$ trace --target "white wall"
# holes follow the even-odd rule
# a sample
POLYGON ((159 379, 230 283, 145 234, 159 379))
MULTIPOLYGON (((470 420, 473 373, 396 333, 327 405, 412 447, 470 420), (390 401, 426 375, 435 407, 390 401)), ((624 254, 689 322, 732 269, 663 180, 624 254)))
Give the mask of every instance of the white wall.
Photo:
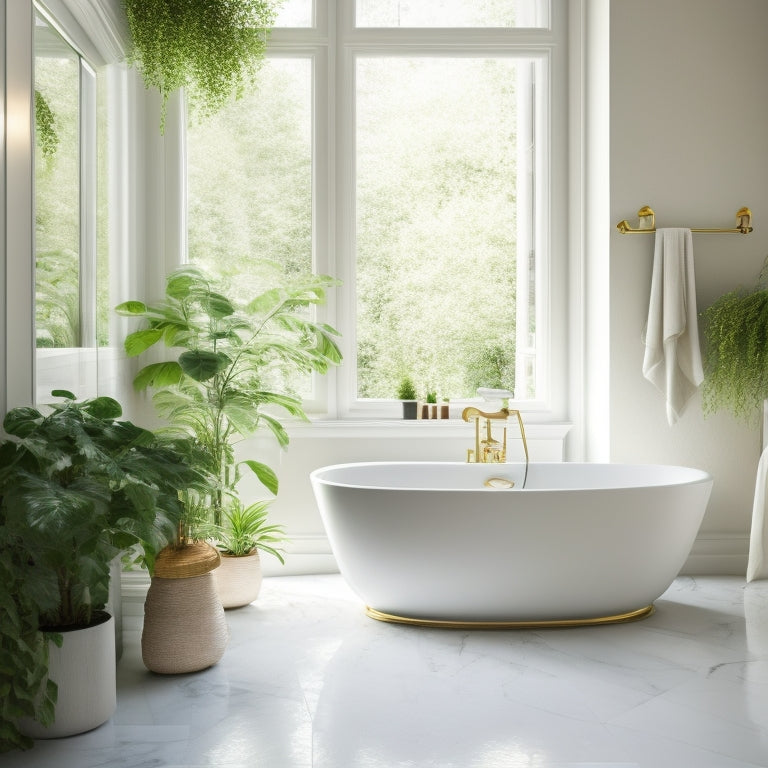
MULTIPOLYGON (((755 232, 750 235, 694 235, 698 311, 702 311, 723 293, 739 285, 752 285, 768 252, 768 9, 765 0, 614 0, 610 4, 610 166, 612 224, 626 218, 635 223, 637 210, 648 203, 655 210, 657 226, 734 227, 736 210, 747 204, 753 211, 755 232)), ((642 332, 647 312, 653 251, 653 236, 622 235, 614 230, 610 244, 610 408, 610 454, 612 461, 643 461, 690 465, 708 470, 715 478, 714 492, 688 569, 715 564, 722 570, 744 574, 756 467, 760 448, 760 429, 738 423, 726 413, 704 418, 697 396, 679 423, 668 427, 662 397, 642 376, 642 332)))

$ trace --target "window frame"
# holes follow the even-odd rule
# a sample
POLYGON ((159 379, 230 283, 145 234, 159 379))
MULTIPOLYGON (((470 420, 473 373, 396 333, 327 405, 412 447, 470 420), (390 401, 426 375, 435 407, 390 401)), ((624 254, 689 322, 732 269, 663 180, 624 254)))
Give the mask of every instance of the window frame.
POLYGON ((313 176, 312 187, 313 269, 339 277, 343 285, 329 295, 328 305, 318 311, 321 319, 339 328, 345 363, 325 376, 314 376, 312 398, 304 400, 305 410, 315 419, 400 419, 401 409, 398 400, 356 399, 355 330, 356 303, 354 269, 355 181, 354 154, 354 62, 357 55, 435 54, 440 55, 536 56, 545 62, 547 81, 536 105, 536 123, 548 126, 538 139, 545 143, 535 177, 543 181, 532 190, 535 208, 536 282, 542 287, 537 298, 537 399, 512 401, 509 406, 520 408, 530 421, 559 421, 565 419, 567 400, 565 385, 568 362, 567 246, 568 122, 567 55, 568 9, 566 0, 550 0, 548 28, 407 28, 356 28, 354 24, 354 0, 314 1, 314 26, 310 28, 275 28, 271 35, 267 56, 309 55, 313 62, 313 176))
MULTIPOLYGON (((69 33, 64 23, 40 0, 33 0, 32 7, 33 16, 39 14, 72 50, 77 57, 79 77, 78 109, 79 193, 79 345, 74 347, 45 348, 35 346, 33 381, 36 404, 52 401, 50 393, 53 388, 67 388, 80 397, 97 395, 99 388, 97 327, 97 271, 98 171, 97 104, 98 79, 96 65, 69 33)), ((36 255, 36 238, 33 233, 33 255, 36 255)), ((35 323, 35 311, 33 303, 32 314, 33 328, 35 323)), ((32 154, 36 152, 33 129, 32 154)), ((33 216, 37 197, 33 192, 33 216)), ((33 41, 33 82, 35 51, 33 41)))

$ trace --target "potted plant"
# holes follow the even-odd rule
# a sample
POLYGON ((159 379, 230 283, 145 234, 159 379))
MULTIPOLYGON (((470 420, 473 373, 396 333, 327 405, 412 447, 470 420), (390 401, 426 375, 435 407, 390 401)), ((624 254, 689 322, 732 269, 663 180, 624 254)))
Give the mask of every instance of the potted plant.
POLYGON ((128 335, 124 345, 129 356, 138 355, 159 343, 177 349, 175 360, 147 365, 138 372, 133 385, 139 390, 154 389, 153 401, 159 414, 167 419, 169 432, 193 437, 206 454, 207 466, 215 480, 207 498, 195 501, 207 509, 209 524, 190 538, 223 537, 228 513, 238 509, 237 487, 242 470, 252 472, 271 494, 278 494, 278 479, 272 468, 256 459, 235 460, 234 444, 265 430, 273 435, 281 448, 289 445, 288 433, 276 414, 276 408, 297 419, 307 419, 299 396, 293 392, 293 383, 298 375, 325 371, 342 360, 334 329, 311 318, 311 310, 325 301, 326 290, 337 282, 322 274, 283 280, 281 287, 270 287, 245 305, 225 296, 223 288, 195 266, 183 266, 172 273, 167 280, 165 299, 149 305, 134 300, 116 307, 120 314, 145 320, 144 327, 128 335))
POLYGON ((422 418, 428 418, 437 419, 437 395, 436 391, 428 391, 426 397, 426 411, 422 418))
POLYGON ((768 397, 768 290, 766 268, 764 267, 756 286, 749 291, 735 290, 724 294, 702 313, 703 324, 705 377, 702 390, 704 411, 709 413, 722 409, 730 410, 735 416, 746 420, 756 417, 764 400, 768 397))
POLYGON ((165 111, 169 93, 184 87, 192 103, 202 115, 214 113, 233 96, 239 96, 254 77, 263 63, 269 31, 276 17, 276 4, 267 0, 187 0, 179 3, 167 0, 123 0, 132 44, 129 62, 138 68, 148 88, 158 88, 162 98, 161 130, 164 128, 165 111))
POLYGON ((52 394, 64 401, 52 404, 48 415, 30 407, 12 409, 6 416, 2 427, 11 438, 0 443, 0 603, 7 616, 0 631, 4 662, 0 667, 1 712, 0 729, 4 743, 22 747, 32 746, 29 737, 65 736, 91 729, 110 718, 116 704, 114 619, 103 612, 109 595, 110 564, 117 554, 130 549, 135 560, 152 569, 156 554, 173 535, 181 509, 177 489, 196 486, 201 476, 192 466, 196 453, 191 441, 161 438, 127 421, 118 421, 123 409, 113 398, 99 397, 76 403, 73 393, 59 389, 52 394))
POLYGON ((417 398, 415 386, 412 379, 409 375, 404 375, 400 382, 397 393, 397 398, 403 402, 403 419, 412 420, 417 418, 417 398))
POLYGON ((259 501, 246 506, 236 499, 224 512, 224 523, 218 531, 216 543, 221 554, 221 566, 213 573, 224 609, 241 607, 251 603, 258 597, 262 581, 262 574, 259 551, 264 551, 273 555, 284 565, 284 559, 279 546, 286 538, 283 526, 267 523, 269 500, 259 501))

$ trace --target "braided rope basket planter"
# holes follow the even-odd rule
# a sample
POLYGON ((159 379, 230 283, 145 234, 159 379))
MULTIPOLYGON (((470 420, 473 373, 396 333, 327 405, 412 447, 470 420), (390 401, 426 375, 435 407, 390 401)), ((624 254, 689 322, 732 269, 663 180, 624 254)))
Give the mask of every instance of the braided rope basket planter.
POLYGON ((212 572, 219 565, 220 557, 216 549, 203 542, 197 542, 178 549, 168 547, 160 552, 145 603, 145 612, 141 643, 143 663, 151 671, 162 674, 186 673, 201 670, 216 664, 222 657, 228 641, 228 630, 221 601, 218 596, 212 572))

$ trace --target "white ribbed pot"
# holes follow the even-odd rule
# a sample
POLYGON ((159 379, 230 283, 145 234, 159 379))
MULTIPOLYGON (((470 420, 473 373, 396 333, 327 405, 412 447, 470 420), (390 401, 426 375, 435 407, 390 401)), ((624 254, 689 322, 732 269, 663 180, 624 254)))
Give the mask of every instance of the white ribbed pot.
POLYGON ((92 730, 110 719, 116 708, 116 681, 115 622, 112 616, 105 614, 104 622, 85 628, 62 631, 63 642, 60 648, 49 642, 49 678, 57 684, 58 690, 54 723, 47 727, 33 720, 25 719, 19 723, 20 730, 26 735, 34 739, 42 739, 66 737, 92 730))
POLYGON ((220 556, 216 550, 203 542, 197 542, 181 549, 165 548, 158 556, 145 603, 145 611, 141 642, 143 663, 151 671, 162 674, 174 674, 198 671, 214 665, 221 659, 228 641, 228 631, 221 602, 218 595, 211 571, 219 566, 220 556))
POLYGON ((219 596, 225 609, 238 608, 249 604, 257 599, 262 584, 263 574, 258 550, 254 549, 247 555, 243 556, 221 555, 221 564, 213 573, 214 579, 219 596))

